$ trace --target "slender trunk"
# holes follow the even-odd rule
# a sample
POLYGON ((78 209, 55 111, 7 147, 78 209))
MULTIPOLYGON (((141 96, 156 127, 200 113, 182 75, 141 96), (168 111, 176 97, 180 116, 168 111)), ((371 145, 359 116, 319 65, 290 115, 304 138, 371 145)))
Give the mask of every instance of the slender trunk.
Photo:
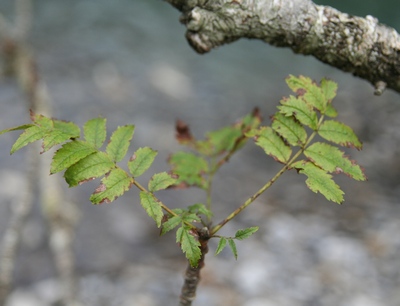
POLYGON ((201 257, 197 266, 198 267, 192 267, 189 262, 185 273, 185 277, 183 286, 181 292, 180 301, 179 306, 191 306, 194 300, 196 295, 196 291, 198 284, 200 280, 200 270, 205 266, 204 260, 206 255, 208 251, 208 231, 206 235, 199 235, 199 240, 201 244, 200 248, 201 250, 201 257))

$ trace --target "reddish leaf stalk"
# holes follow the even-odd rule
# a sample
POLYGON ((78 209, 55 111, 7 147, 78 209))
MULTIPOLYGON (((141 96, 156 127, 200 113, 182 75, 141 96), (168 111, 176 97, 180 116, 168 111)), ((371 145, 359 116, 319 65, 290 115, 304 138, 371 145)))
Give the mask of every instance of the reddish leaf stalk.
POLYGON ((208 230, 204 231, 200 230, 199 233, 199 237, 201 253, 201 257, 198 263, 197 267, 192 267, 189 262, 185 273, 185 277, 183 286, 181 292, 180 301, 179 306, 191 306, 194 300, 196 295, 196 291, 198 284, 200 280, 200 271, 205 265, 204 260, 206 255, 208 251, 208 245, 209 235, 208 230))

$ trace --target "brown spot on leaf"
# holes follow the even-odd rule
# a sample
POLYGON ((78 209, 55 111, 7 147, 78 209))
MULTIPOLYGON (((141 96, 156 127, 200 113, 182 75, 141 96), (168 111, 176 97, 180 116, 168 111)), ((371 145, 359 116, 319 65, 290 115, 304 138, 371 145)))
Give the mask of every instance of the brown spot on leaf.
POLYGON ((303 96, 307 91, 303 88, 299 88, 296 92, 297 95, 299 96, 303 96))
POLYGON ((135 153, 130 157, 129 161, 134 161, 137 157, 135 153))
POLYGON ((79 182, 78 184, 81 185, 87 182, 91 181, 95 179, 95 177, 91 177, 91 178, 86 179, 79 182))
MULTIPOLYGON (((101 184, 95 189, 94 194, 100 193, 105 191, 106 189, 106 185, 102 183, 103 184, 101 184)), ((102 203, 104 201, 103 199, 102 203)))

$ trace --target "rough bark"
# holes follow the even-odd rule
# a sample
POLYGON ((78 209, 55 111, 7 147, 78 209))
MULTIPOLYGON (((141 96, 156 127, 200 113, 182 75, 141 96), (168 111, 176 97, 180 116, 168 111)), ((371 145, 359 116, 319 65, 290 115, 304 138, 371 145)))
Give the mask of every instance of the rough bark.
POLYGON ((181 21, 187 28, 186 37, 190 45, 199 53, 205 53, 217 47, 237 40, 241 38, 258 39, 275 46, 282 47, 289 47, 296 53, 313 56, 325 63, 369 81, 375 88, 375 94, 380 94, 388 87, 400 93, 400 35, 394 29, 379 23, 377 19, 371 16, 363 18, 349 15, 330 7, 317 5, 309 0, 165 0, 182 12, 181 21))

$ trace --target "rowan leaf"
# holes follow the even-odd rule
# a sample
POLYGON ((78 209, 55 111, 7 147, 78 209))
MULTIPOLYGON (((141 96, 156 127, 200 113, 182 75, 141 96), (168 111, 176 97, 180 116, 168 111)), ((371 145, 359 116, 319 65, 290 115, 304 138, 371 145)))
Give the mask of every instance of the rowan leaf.
POLYGON ((288 98, 282 99, 281 104, 278 108, 283 115, 290 116, 295 116, 298 121, 302 124, 307 126, 314 130, 317 130, 318 120, 317 115, 310 104, 307 104, 303 99, 294 97, 293 95, 288 98))
POLYGON ((106 153, 102 152, 95 152, 80 160, 76 163, 69 167, 64 174, 64 178, 71 188, 72 187, 85 182, 96 178, 102 176, 116 166, 115 164, 106 153))
POLYGON ((173 216, 166 221, 162 223, 161 235, 163 235, 168 232, 172 230, 183 222, 181 216, 177 215, 178 216, 173 216))
POLYGON ((359 165, 345 157, 343 152, 338 149, 338 148, 326 143, 316 142, 307 148, 304 153, 310 160, 323 169, 328 172, 332 172, 339 173, 343 172, 353 179, 360 181, 366 180, 366 177, 359 165))
POLYGON ((178 152, 172 155, 171 155, 168 161, 172 168, 173 173, 178 175, 177 184, 182 183, 186 184, 189 186, 197 186, 204 189, 206 188, 207 181, 204 177, 204 174, 208 173, 208 165, 207 161, 203 158, 192 153, 184 152, 178 152))
POLYGON ((296 77, 292 75, 285 79, 290 88, 307 102, 322 113, 324 113, 326 109, 327 105, 327 100, 324 93, 320 87, 313 81, 310 78, 302 76, 296 77))
POLYGON ((197 267, 199 261, 201 257, 200 243, 197 236, 193 231, 193 230, 186 226, 183 226, 177 229, 176 236, 176 243, 180 243, 182 251, 184 252, 186 257, 189 261, 189 262, 192 267, 197 267))
POLYGON ((93 204, 110 203, 130 189, 130 188, 133 183, 133 178, 128 175, 125 171, 120 168, 114 168, 108 173, 106 175, 102 180, 100 185, 91 196, 90 200, 93 204))
POLYGON ((104 143, 106 139, 106 119, 104 118, 95 118, 86 122, 83 127, 85 140, 96 148, 99 149, 104 143))
POLYGON ((237 141, 242 135, 242 130, 234 126, 228 126, 230 127, 225 127, 218 130, 207 133, 207 137, 213 149, 212 155, 216 155, 223 152, 227 152, 231 151, 234 147, 237 141))
POLYGON ((153 175, 148 184, 148 188, 150 192, 154 192, 156 191, 165 189, 173 185, 177 182, 177 178, 173 175, 169 174, 166 172, 161 172, 163 173, 158 173, 153 175))
POLYGON ((140 194, 141 204, 142 206, 150 217, 156 222, 158 228, 159 226, 160 228, 162 221, 163 215, 162 208, 159 202, 154 196, 152 193, 141 191, 140 194))
POLYGON ((131 140, 133 136, 135 127, 132 125, 119 126, 116 131, 114 131, 106 148, 106 151, 110 158, 117 162, 121 161, 125 156, 128 150, 131 140))
POLYGON ((218 245, 215 252, 215 255, 218 255, 225 247, 227 243, 227 241, 225 237, 221 237, 219 241, 218 245))
POLYGON ((289 144, 293 146, 299 146, 304 145, 307 139, 307 134, 303 126, 292 117, 288 117, 278 112, 273 116, 272 129, 280 135, 285 139, 286 139, 289 144))
POLYGON ((275 133, 271 127, 262 127, 258 132, 255 138, 256 145, 260 146, 266 153, 271 156, 276 160, 282 163, 287 163, 291 155, 292 151, 290 147, 286 145, 284 141, 275 133))
POLYGON ((227 241, 230 248, 236 260, 237 260, 238 255, 235 241, 233 239, 229 238, 227 238, 227 241))
POLYGON ((334 143, 344 146, 349 147, 354 147, 359 150, 362 148, 362 144, 357 137, 352 129, 348 126, 340 122, 333 120, 327 120, 323 122, 318 131, 318 134, 323 138, 334 143))
POLYGON ((308 178, 307 177, 306 184, 309 189, 316 193, 318 192, 322 194, 328 200, 341 204, 344 201, 343 196, 344 192, 340 188, 332 179, 332 176, 322 169, 315 165, 311 162, 305 161, 298 161, 292 165, 292 169, 293 168, 297 169, 299 173, 305 174, 308 178))
POLYGON ((257 227, 250 227, 245 229, 241 229, 236 232, 235 234, 235 238, 239 240, 243 240, 249 237, 254 234, 254 233, 258 231, 259 227, 255 226, 257 227))
POLYGON ((154 161, 155 158, 158 153, 154 150, 148 147, 144 147, 138 149, 129 160, 128 165, 129 170, 133 177, 138 177, 143 174, 146 170, 148 170, 154 161))
POLYGON ((66 143, 58 150, 55 153, 52 160, 50 172, 52 174, 59 172, 71 166, 87 156, 97 151, 92 145, 86 142, 82 141, 72 141, 66 143))

